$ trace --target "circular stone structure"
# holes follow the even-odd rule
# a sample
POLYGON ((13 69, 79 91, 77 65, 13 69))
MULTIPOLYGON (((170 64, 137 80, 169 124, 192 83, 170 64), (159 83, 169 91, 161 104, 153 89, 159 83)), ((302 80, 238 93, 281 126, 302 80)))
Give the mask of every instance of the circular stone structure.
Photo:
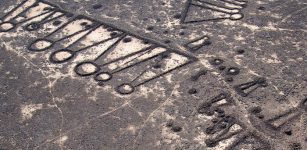
POLYGON ((79 63, 75 68, 75 71, 78 75, 83 76, 89 76, 94 74, 98 72, 100 69, 98 65, 92 62, 81 62, 83 63, 79 63))

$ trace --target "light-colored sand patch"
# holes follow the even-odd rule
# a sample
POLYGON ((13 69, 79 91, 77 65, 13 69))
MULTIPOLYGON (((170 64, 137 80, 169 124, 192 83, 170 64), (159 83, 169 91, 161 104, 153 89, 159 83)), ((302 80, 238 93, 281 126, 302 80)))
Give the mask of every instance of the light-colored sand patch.
POLYGON ((31 104, 29 105, 22 105, 20 109, 21 109, 22 121, 25 121, 31 119, 35 112, 39 110, 43 109, 43 104, 31 104))
POLYGON ((8 30, 12 29, 14 26, 13 24, 9 23, 3 23, 2 25, 1 23, 0 29, 5 31, 8 30))
POLYGON ((111 53, 107 55, 106 60, 107 61, 111 61, 128 55, 139 51, 149 46, 150 45, 143 42, 145 41, 136 38, 127 36, 113 49, 111 53))
POLYGON ((54 143, 58 144, 61 148, 62 147, 68 139, 68 137, 69 136, 65 135, 63 136, 62 136, 56 140, 55 141, 54 143))
POLYGON ((163 67, 163 71, 166 72, 164 71, 170 70, 179 66, 189 61, 190 60, 186 57, 175 53, 172 53, 171 52, 170 57, 166 62, 165 67, 163 67))
POLYGON ((262 61, 266 63, 273 64, 277 64, 282 63, 279 59, 276 53, 273 53, 271 56, 271 58, 262 58, 262 61))
POLYGON ((33 48, 35 48, 39 50, 45 49, 51 46, 53 44, 51 42, 43 40, 41 40, 37 41, 35 44, 34 42, 33 48))
POLYGON ((210 137, 203 132, 200 132, 198 136, 197 134, 196 138, 195 136, 193 140, 197 142, 197 143, 202 145, 206 145, 205 142, 205 140, 209 138, 210 137))
POLYGON ((85 63, 79 67, 82 67, 80 69, 83 71, 87 73, 91 73, 96 71, 97 69, 98 68, 94 65, 90 63, 85 63))
POLYGON ((15 17, 20 13, 31 6, 37 1, 35 0, 28 0, 27 2, 23 4, 23 7, 20 7, 11 13, 5 18, 4 17, 3 21, 8 21, 13 18, 15 17))
POLYGON ((181 137, 177 134, 173 132, 168 128, 164 127, 162 127, 162 131, 161 134, 163 138, 163 141, 166 143, 170 144, 174 141, 178 141, 179 143, 180 138, 181 137))
POLYGON ((70 53, 66 51, 61 51, 57 53, 54 55, 54 58, 59 61, 62 61, 67 59, 72 56, 72 53, 70 53))

